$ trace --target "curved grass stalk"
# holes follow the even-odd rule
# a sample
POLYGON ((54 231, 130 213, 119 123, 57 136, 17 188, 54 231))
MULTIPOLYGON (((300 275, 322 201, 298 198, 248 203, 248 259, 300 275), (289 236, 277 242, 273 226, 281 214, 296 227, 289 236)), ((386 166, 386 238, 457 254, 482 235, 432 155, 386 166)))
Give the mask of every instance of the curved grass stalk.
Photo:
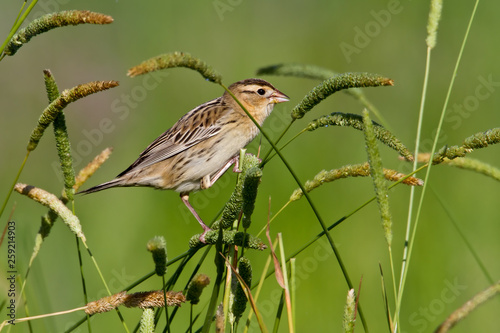
POLYGON ((445 163, 445 164, 459 168, 476 172, 485 175, 494 179, 500 182, 500 169, 481 161, 475 159, 467 158, 458 158, 445 163))
POLYGON ((295 106, 291 113, 291 121, 283 131, 275 142, 273 143, 266 137, 272 146, 272 149, 269 150, 264 157, 261 165, 261 169, 269 161, 269 157, 273 150, 276 151, 276 145, 282 138, 289 129, 296 119, 301 118, 316 105, 335 92, 346 89, 348 91, 358 87, 372 87, 388 85, 393 85, 393 80, 375 74, 365 73, 345 73, 329 77, 327 76, 320 84, 312 89, 302 100, 299 104, 295 106))
POLYGON ((478 307, 497 295, 500 294, 500 281, 498 281, 486 289, 480 292, 475 295, 463 305, 452 313, 436 330, 435 333, 446 333, 460 321, 467 317, 470 313, 478 307))
MULTIPOLYGON (((264 67, 257 70, 257 75, 270 75, 287 76, 322 80, 326 80, 334 76, 338 75, 338 73, 334 71, 314 65, 288 63, 290 64, 280 64, 264 67)), ((390 129, 388 122, 384 118, 379 111, 367 98, 360 88, 354 88, 345 90, 346 93, 357 99, 360 103, 377 117, 383 125, 386 128, 390 129)))
POLYGON ((324 81, 310 91, 294 108, 291 113, 293 119, 300 119, 315 106, 332 94, 338 91, 351 88, 362 87, 393 86, 394 82, 393 80, 376 74, 366 73, 343 73, 328 79, 324 81))
POLYGON ((127 76, 133 77, 151 72, 153 71, 170 68, 181 67, 189 68, 197 71, 207 80, 211 82, 221 84, 222 77, 220 73, 219 73, 205 62, 198 58, 192 56, 191 54, 182 52, 172 52, 151 58, 128 70, 127 76))
POLYGON ((82 230, 81 224, 78 218, 65 206, 63 202, 54 195, 48 192, 36 187, 20 183, 17 183, 14 188, 18 193, 25 195, 43 205, 50 208, 52 211, 56 212, 75 235, 80 238, 85 242, 86 240, 85 236, 82 230))
MULTIPOLYGON (((334 112, 332 113, 321 117, 310 122, 303 130, 298 133, 280 148, 282 150, 289 144, 299 136, 307 131, 313 131, 317 129, 332 126, 351 127, 361 131, 365 131, 365 127, 363 124, 361 115, 338 112, 334 112)), ((396 151, 408 161, 414 161, 414 157, 399 139, 388 130, 377 123, 373 122, 374 131, 376 138, 387 146, 396 151)), ((272 159, 277 154, 274 154, 266 159, 264 163, 272 159)))
MULTIPOLYGON (((308 180, 304 185, 307 192, 309 192, 325 184, 326 183, 350 177, 369 177, 371 174, 370 166, 368 162, 354 165, 347 165, 340 168, 327 171, 323 170, 316 174, 312 180, 308 180)), ((409 177, 394 170, 388 169, 383 169, 383 175, 386 180, 393 181, 397 181, 401 180, 403 184, 411 186, 423 186, 423 181, 412 176, 409 177)), ((300 189, 296 189, 290 197, 289 202, 299 200, 303 194, 300 189)))

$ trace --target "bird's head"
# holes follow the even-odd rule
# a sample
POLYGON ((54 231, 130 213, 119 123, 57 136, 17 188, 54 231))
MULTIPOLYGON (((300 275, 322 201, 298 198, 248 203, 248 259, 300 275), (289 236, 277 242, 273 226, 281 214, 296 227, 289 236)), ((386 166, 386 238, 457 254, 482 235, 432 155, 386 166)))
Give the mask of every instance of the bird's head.
MULTIPOLYGON (((289 101, 289 97, 276 89, 273 85, 266 81, 261 79, 246 79, 232 84, 228 88, 242 104, 259 123, 262 123, 271 112, 275 104, 283 102, 289 101)), ((232 99, 226 91, 225 97, 232 99)))

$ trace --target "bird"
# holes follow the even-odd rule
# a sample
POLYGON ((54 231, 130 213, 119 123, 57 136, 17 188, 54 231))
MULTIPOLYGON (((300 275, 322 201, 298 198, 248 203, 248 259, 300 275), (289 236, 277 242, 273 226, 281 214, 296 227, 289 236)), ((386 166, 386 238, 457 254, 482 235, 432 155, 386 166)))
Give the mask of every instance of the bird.
MULTIPOLYGON (((199 238, 205 244, 205 235, 210 229, 203 221, 189 202, 189 193, 209 188, 235 163, 233 171, 238 172, 238 153, 259 134, 259 129, 230 94, 226 90, 222 96, 200 105, 183 116, 170 128, 153 141, 130 166, 112 180, 79 192, 84 195, 115 187, 126 187, 139 186, 178 191, 182 201, 203 228, 203 232, 199 238)), ((289 97, 275 88, 272 84, 262 79, 252 78, 232 83, 228 89, 241 103, 260 126, 270 114, 276 104, 289 101, 289 97)))

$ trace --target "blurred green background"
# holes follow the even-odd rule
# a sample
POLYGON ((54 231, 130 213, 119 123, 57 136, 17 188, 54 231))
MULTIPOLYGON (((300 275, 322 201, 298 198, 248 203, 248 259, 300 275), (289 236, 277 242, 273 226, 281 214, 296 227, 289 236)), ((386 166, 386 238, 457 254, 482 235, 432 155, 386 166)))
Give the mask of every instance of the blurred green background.
MULTIPOLYGON (((318 65, 338 72, 363 71, 383 74, 395 80, 395 87, 366 88, 363 92, 377 106, 397 136, 413 151, 424 74, 428 1, 233 1, 161 2, 40 0, 28 20, 57 10, 86 9, 112 15, 115 23, 105 26, 85 25, 58 29, 34 38, 14 56, 0 61, 0 160, 0 199, 2 203, 25 154, 27 140, 47 102, 41 70, 50 68, 61 90, 93 80, 119 80, 121 86, 71 104, 65 111, 77 171, 107 146, 115 147, 111 158, 84 187, 104 183, 126 168, 151 141, 192 108, 222 94, 220 86, 204 81, 198 73, 185 69, 173 69, 148 77, 127 78, 127 69, 153 56, 172 51, 186 51, 208 62, 223 74, 225 84, 255 76, 256 69, 272 64, 293 62, 318 65), (103 119, 113 124, 108 129, 101 129, 103 119)), ((482 175, 445 166, 434 167, 421 217, 401 312, 402 332, 431 332, 455 309, 489 284, 452 224, 440 200, 445 204, 495 280, 499 279, 500 232, 499 183, 482 175)), ((146 242, 155 235, 165 236, 170 259, 186 251, 188 238, 201 230, 174 192, 137 188, 111 190, 76 198, 75 206, 90 247, 114 293, 153 270, 151 256, 145 249, 146 242)), ((500 125, 499 4, 485 1, 480 3, 458 73, 439 145, 459 145, 465 137, 500 125)), ((371 332, 388 332, 381 292, 379 262, 384 270, 391 306, 394 310, 388 255, 376 204, 372 203, 331 232, 356 287, 362 277, 361 303, 371 332)), ((298 278, 296 317, 297 331, 340 332, 347 287, 336 260, 323 240, 297 256, 298 278)), ((26 290, 31 316, 70 309, 84 304, 74 237, 62 223, 57 222, 32 268, 26 290)), ((429 150, 474 1, 445 2, 436 47, 433 51, 422 139, 424 150, 429 150)), ((363 134, 352 129, 331 127, 304 134, 283 152, 302 181, 312 178, 318 171, 366 161, 363 134)), ((310 194, 326 223, 331 224, 373 196, 371 179, 355 178, 324 185, 310 194)), ((250 232, 255 234, 266 224, 269 198, 275 214, 297 186, 277 157, 265 168, 250 232)), ((17 270, 24 276, 44 207, 14 193, 2 218, 2 227, 15 204, 13 218, 17 223, 17 270)), ((287 253, 292 253, 322 230, 304 198, 290 205, 272 224, 272 234, 282 232, 287 253)), ((52 129, 48 130, 31 156, 19 181, 59 194, 63 185, 58 168, 52 129)), ((318 82, 306 79, 263 76, 292 99, 278 106, 263 126, 275 139, 289 120, 289 111, 318 82)), ((193 205, 205 221, 213 218, 230 195, 236 177, 229 171, 213 188, 191 196, 193 205)), ((400 184, 390 194, 394 231, 393 247, 398 277, 408 212, 409 188, 400 184)), ((494 332, 499 330, 500 297, 496 297, 459 324, 453 332, 494 332)), ((313 119, 335 111, 361 114, 362 106, 348 95, 339 92, 323 102, 288 132, 290 138, 313 119)), ((258 302, 267 325, 272 328, 280 290, 274 279, 269 279, 258 302)), ((81 312, 32 322, 34 332, 60 332, 82 317, 81 312)), ((20 1, 3 1, 0 7, 0 34, 4 40, 19 10, 20 1)), ((86 253, 83 258, 89 297, 92 301, 106 294, 86 253)), ((112 312, 92 318, 94 332, 122 330, 122 326, 112 312)), ((492 145, 469 156, 500 167, 500 147, 492 145)), ((407 172, 411 166, 399 160, 393 150, 381 147, 384 166, 407 172)), ((248 251, 257 281, 268 253, 248 251)), ((190 311, 187 304, 180 309, 174 331, 186 330, 190 311)), ((122 309, 130 328, 140 316, 139 309, 122 309)), ((162 281, 156 276, 133 291, 158 289, 162 281)), ((190 263, 175 290, 181 290, 200 255, 190 263)), ((201 270, 214 278, 213 250, 201 270)), ((1 272, 7 264, 5 243, 0 253, 1 272)), ((6 281, 2 276, 0 300, 7 298, 6 281)), ((28 332, 28 324, 19 324, 11 331, 28 332)), ((250 152, 257 153, 258 139, 248 146, 250 152)), ((206 291, 198 312, 208 300, 206 291)), ((363 332, 362 324, 358 321, 356 331, 363 332)), ((270 147, 263 139, 263 152, 270 147)), ((284 319, 280 331, 287 331, 284 319)))

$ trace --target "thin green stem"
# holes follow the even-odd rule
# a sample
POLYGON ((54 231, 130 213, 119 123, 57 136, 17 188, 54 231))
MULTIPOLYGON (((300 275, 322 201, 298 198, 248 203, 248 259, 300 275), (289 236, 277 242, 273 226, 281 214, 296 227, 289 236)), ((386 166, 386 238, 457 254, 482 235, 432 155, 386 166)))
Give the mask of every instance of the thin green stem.
MULTIPOLYGON (((0 47, 0 56, 1 54, 0 60, 2 60, 5 55, 3 52, 6 46, 12 38, 21 25, 29 14, 38 1, 39 0, 33 0, 33 1, 28 7, 24 13, 20 18, 21 19, 18 18, 13 26, 10 31, 9 34, 4 42, 0 47)), ((23 4, 24 8, 25 4, 23 4)))
POLYGON ((217 275, 214 284, 210 300, 209 305, 203 326, 201 332, 205 333, 209 332, 213 317, 217 304, 218 297, 220 292, 221 284, 222 283, 225 269, 225 261, 222 256, 222 227, 219 231, 219 238, 216 244, 215 258, 214 260, 217 270, 217 275))
POLYGON ((290 290, 288 279, 287 265, 287 261, 285 259, 285 253, 282 235, 281 233, 278 233, 278 243, 280 251, 280 257, 282 269, 284 286, 284 292, 287 310, 287 315, 289 330, 290 333, 294 333, 295 332, 293 320, 293 316, 291 312, 292 311, 291 307, 290 290))
MULTIPOLYGON (((296 119, 292 118, 292 119, 285 129, 283 131, 278 138, 274 143, 276 146, 290 128, 296 119)), ((260 166, 262 169, 266 163, 272 158, 272 156, 270 157, 268 156, 272 153, 273 149, 274 148, 271 148, 262 160, 263 161, 260 166)))
POLYGON ((290 262, 290 286, 291 286, 290 290, 291 294, 290 296, 291 300, 293 327, 296 327, 296 300, 295 302, 296 297, 295 293, 296 289, 295 290, 296 282, 296 259, 291 257, 290 262))
POLYGON ((396 279, 394 265, 393 255, 392 246, 389 246, 389 255, 391 271, 392 276, 392 280, 394 296, 394 300, 397 301, 397 294, 396 279))
POLYGON ((167 304, 166 291, 165 275, 162 275, 162 282, 164 298, 164 306, 165 310, 166 322, 167 332, 171 333, 170 332, 170 326, 168 310, 167 304))
MULTIPOLYGON (((77 252, 78 256, 80 272, 81 279, 82 285, 82 289, 84 297, 84 304, 88 304, 88 297, 85 280, 82 257, 79 244, 79 239, 75 234, 77 252)), ((88 330, 90 332, 92 332, 91 324, 89 318, 90 320, 90 315, 86 314, 87 318, 88 330)))
MULTIPOLYGON (((289 144, 302 134, 306 132, 307 130, 308 129, 303 129, 303 130, 299 132, 293 137, 289 140, 282 146, 281 145, 280 151, 282 150, 289 144)), ((276 156, 276 153, 275 153, 262 162, 261 167, 262 167, 268 162, 275 156, 276 156)), ((272 152, 272 148, 269 152, 270 153, 272 152)), ((278 143, 277 141, 276 144, 278 143)))
POLYGON ((431 190, 446 213, 451 223, 465 244, 467 248, 490 284, 494 284, 495 281, 489 272, 486 266, 481 259, 479 255, 471 243, 468 239, 466 233, 462 231, 461 227, 457 222, 458 219, 453 215, 453 209, 449 205, 445 203, 441 196, 431 187, 431 190))
MULTIPOLYGON (((155 270, 154 270, 149 273, 128 285, 122 290, 128 291, 134 288, 156 274, 155 270)), ((185 258, 185 257, 190 256, 192 257, 198 250, 199 249, 190 249, 167 262, 167 266, 169 266, 178 261, 185 258)), ((74 330, 84 322, 88 319, 84 317, 80 320, 65 332, 70 332, 74 330)), ((172 318, 175 312, 178 308, 175 308, 173 312, 172 316, 169 321, 172 321, 172 318)), ((168 284, 169 285, 171 279, 170 279, 168 283, 168 284)))
MULTIPOLYGON (((230 268, 226 266, 226 282, 223 299, 222 301, 224 313, 224 327, 227 327, 227 322, 229 319, 229 313, 230 309, 229 307, 231 292, 231 284, 233 276, 234 276, 235 280, 236 278, 232 272, 231 268, 230 268)), ((234 245, 229 248, 228 256, 227 254, 228 260, 234 256, 234 245)), ((232 332, 234 330, 234 326, 235 322, 230 327, 232 332)))
MULTIPOLYGON (((430 156, 434 156, 438 142, 447 108, 458 70, 468 37, 478 6, 480 0, 476 0, 468 25, 452 75, 451 80, 442 110, 430 156)), ((397 309, 396 313, 397 317, 400 307, 409 266, 418 224, 423 204, 423 201, 429 181, 429 177, 432 163, 430 163, 426 173, 425 182, 421 193, 412 234, 409 244, 408 255, 406 262, 405 270, 403 271, 403 275, 400 286, 400 291, 398 295, 397 309)))
POLYGON ((22 172, 24 168, 30 153, 30 151, 27 151, 27 153, 19 169, 6 197, 3 204, 1 209, 0 210, 0 217, 1 217, 6 207, 14 188, 19 179, 22 172))
POLYGON ((276 316, 273 328, 273 333, 278 333, 279 326, 281 321, 282 312, 284 305, 284 291, 283 289, 281 296, 277 311, 276 312, 276 316))
MULTIPOLYGON (((271 219, 270 217, 269 223, 270 223, 286 208, 292 201, 289 200, 288 202, 284 204, 276 214, 275 213, 271 219)), ((256 236, 257 237, 263 233, 266 230, 267 226, 263 226, 263 227, 256 236)))
MULTIPOLYGON (((272 260, 272 253, 277 247, 277 238, 275 238, 274 242, 269 244, 272 250, 271 251, 265 264, 260 278, 257 284, 258 285, 251 286, 251 289, 257 288, 257 289, 254 294, 254 301, 257 303, 263 286, 266 278, 267 278, 267 272, 271 264, 272 260)), ((248 333, 250 324, 250 321, 253 315, 253 311, 250 311, 247 318, 245 328, 243 332, 244 333, 248 333)))
POLYGON ((15 20, 12 28, 10 29, 13 29, 15 25, 16 25, 20 18, 25 7, 27 3, 27 0, 24 0, 24 1, 18 14, 18 15, 15 20))
MULTIPOLYGON (((186 252, 187 256, 183 255, 176 257, 178 258, 182 257, 183 259, 172 276, 167 282, 165 290, 172 290, 174 286, 181 274, 187 263, 193 258, 197 251, 197 249, 192 249, 186 252)), ((210 250, 212 246, 208 246, 193 271, 184 288, 184 293, 186 293, 189 285, 191 281, 197 273, 210 250)), ((175 307, 172 312, 172 313, 169 317, 169 322, 172 323, 176 314, 176 313, 179 308, 175 307)), ((157 317, 159 317, 163 308, 160 308, 158 311, 157 317)), ((157 320, 155 318, 155 325, 157 324, 157 320)))
MULTIPOLYGON (((329 231, 336 227, 360 210, 366 206, 370 203, 376 200, 376 196, 374 196, 348 214, 344 216, 328 227, 327 230, 329 231)), ((287 263, 291 258, 295 257, 317 241, 320 238, 325 235, 324 230, 314 237, 308 242, 300 248, 294 252, 287 258, 287 263)), ((411 173, 404 178, 399 180, 388 187, 388 190, 401 183, 405 179, 411 176, 415 173, 419 172, 428 166, 428 164, 425 164, 415 171, 411 173)), ((274 273, 274 269, 270 269, 272 270, 267 274, 266 278, 270 276, 274 273)))
POLYGON ((190 309, 190 321, 189 332, 192 333, 193 319, 193 304, 191 304, 190 309))
MULTIPOLYGON (((429 74, 430 72, 431 48, 428 46, 427 51, 426 62, 424 80, 421 99, 417 129, 414 155, 415 157, 413 165, 413 171, 417 170, 418 162, 418 157, 420 145, 420 140, 422 129, 425 102, 426 98, 429 74)), ((406 269, 408 254, 408 245, 411 233, 412 218, 413 212, 413 207, 415 195, 415 187, 411 187, 410 191, 409 206, 404 246, 398 293, 394 295, 398 295, 402 292, 403 282, 403 276, 406 269)), ((399 319, 400 305, 399 296, 396 301, 394 324, 397 326, 399 319)))
MULTIPOLYGON (((82 243, 85 247, 92 261, 105 288, 109 296, 113 295, 112 294, 109 288, 97 262, 95 258, 92 254, 86 242, 82 241, 82 243)), ((123 325, 126 332, 129 333, 129 330, 121 313, 119 309, 115 309, 119 317, 119 318, 123 325)))

